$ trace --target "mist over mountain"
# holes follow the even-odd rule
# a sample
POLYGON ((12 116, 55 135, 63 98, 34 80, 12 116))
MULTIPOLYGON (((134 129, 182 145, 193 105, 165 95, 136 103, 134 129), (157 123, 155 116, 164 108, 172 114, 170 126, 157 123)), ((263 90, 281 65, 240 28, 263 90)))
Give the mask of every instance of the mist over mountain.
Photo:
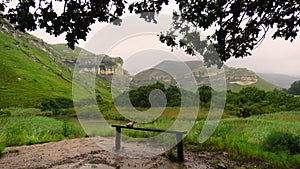
POLYGON ((266 80, 283 88, 289 88, 291 84, 295 81, 300 80, 300 75, 299 77, 295 76, 286 75, 282 74, 268 73, 257 73, 257 75, 266 80))

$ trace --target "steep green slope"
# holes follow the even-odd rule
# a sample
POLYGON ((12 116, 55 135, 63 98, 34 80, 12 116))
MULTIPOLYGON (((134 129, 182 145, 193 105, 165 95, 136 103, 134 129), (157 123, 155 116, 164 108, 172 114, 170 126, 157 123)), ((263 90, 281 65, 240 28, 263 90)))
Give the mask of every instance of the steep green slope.
MULTIPOLYGON (((55 44, 50 46, 52 48, 51 52, 55 58, 55 59, 60 61, 67 65, 71 73, 73 73, 74 67, 76 63, 76 59, 78 58, 79 54, 85 57, 89 57, 90 56, 94 57, 96 55, 94 54, 77 46, 76 45, 74 50, 72 50, 69 48, 68 48, 66 44, 55 44)), ((110 82, 105 79, 105 78, 97 76, 95 80, 95 90, 100 93, 102 98, 107 101, 111 101, 110 86, 110 82)))
POLYGON ((71 74, 60 68, 60 65, 53 60, 49 55, 40 49, 33 45, 28 43, 26 37, 14 38, 10 33, 0 32, 0 73, 0 108, 16 106, 17 107, 32 107, 39 103, 42 98, 53 98, 58 97, 71 98, 71 74))
MULTIPOLYGON (((63 98, 72 99, 72 73, 66 65, 66 64, 52 54, 52 52, 47 49, 48 44, 44 43, 35 44, 42 41, 31 35, 19 33, 12 30, 9 26, 4 24, 5 29, 0 28, 0 104, 0 108, 13 107, 32 107, 39 106, 42 100, 48 98, 63 98), (17 38, 13 37, 17 35, 17 38), (36 43, 32 43, 33 40, 36 43)), ((101 78, 97 78, 95 90, 100 92, 102 98, 109 101, 110 100, 109 82, 101 78)))
POLYGON ((55 44, 50 46, 54 49, 54 53, 64 58, 69 59, 75 59, 79 56, 78 55, 83 53, 89 55, 94 55, 94 54, 83 49, 79 47, 75 46, 75 48, 76 49, 72 50, 69 48, 68 48, 66 44, 55 44))

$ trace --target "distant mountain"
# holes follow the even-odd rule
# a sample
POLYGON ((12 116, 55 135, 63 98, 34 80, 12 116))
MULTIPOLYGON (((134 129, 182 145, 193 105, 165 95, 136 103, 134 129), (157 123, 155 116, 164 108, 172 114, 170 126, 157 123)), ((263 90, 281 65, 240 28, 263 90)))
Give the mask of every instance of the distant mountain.
POLYGON ((263 73, 257 73, 257 75, 266 80, 283 88, 289 88, 291 84, 295 81, 300 80, 300 77, 291 76, 287 75, 279 74, 263 73))
MULTIPOLYGON (((42 99, 51 98, 63 98, 72 99, 72 71, 69 65, 65 61, 70 58, 73 58, 73 54, 67 55, 63 55, 56 50, 50 45, 35 37, 29 34, 20 32, 14 29, 13 25, 1 19, 2 25, 0 25, 0 85, 0 108, 13 107, 34 107, 40 105, 42 99)), ((110 87, 110 83, 103 79, 97 77, 95 90, 99 91, 104 100, 111 100, 109 89, 110 87)), ((66 49, 68 48, 64 45, 66 49)))
MULTIPOLYGON (((217 82, 214 84, 218 85, 218 81, 222 78, 222 73, 218 71, 208 72, 203 62, 199 61, 189 61, 185 62, 169 61, 164 61, 150 69, 141 72, 134 76, 132 82, 132 86, 139 86, 143 85, 152 84, 158 81, 164 82, 166 84, 176 84, 176 81, 180 81, 182 83, 188 84, 192 74, 195 79, 198 85, 204 84, 208 85, 212 82, 217 82), (166 73, 167 72, 171 72, 173 75, 166 73), (173 78, 176 77, 176 80, 173 78)), ((224 66, 224 70, 226 77, 227 88, 236 91, 240 90, 244 87, 253 86, 263 90, 272 90, 279 87, 257 76, 254 72, 249 70, 245 68, 235 68, 224 66)))

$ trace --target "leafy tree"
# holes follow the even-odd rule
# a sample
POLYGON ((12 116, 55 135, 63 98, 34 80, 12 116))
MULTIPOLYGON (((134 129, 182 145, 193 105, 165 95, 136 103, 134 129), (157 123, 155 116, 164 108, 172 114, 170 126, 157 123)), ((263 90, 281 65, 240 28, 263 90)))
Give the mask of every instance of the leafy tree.
POLYGON ((170 107, 189 106, 193 106, 199 104, 195 98, 197 98, 195 93, 181 89, 180 89, 176 86, 171 85, 167 88, 165 88, 164 84, 163 84, 159 82, 156 83, 151 85, 138 87, 138 88, 132 89, 128 92, 125 92, 120 95, 114 99, 114 103, 119 106, 130 106, 131 103, 134 107, 143 107, 148 108, 152 106, 158 106, 158 107, 162 106, 161 102, 163 102, 161 95, 154 95, 153 98, 159 104, 152 105, 150 104, 149 99, 150 93, 156 89, 160 90, 166 97, 166 106, 170 107), (184 100, 180 100, 183 96, 184 100), (130 100, 129 102, 128 100, 128 96, 130 100))
POLYGON ((227 96, 226 105, 225 109, 230 111, 230 113, 235 114, 241 117, 247 117, 253 115, 269 113, 272 113, 280 111, 286 111, 297 110, 299 109, 300 99, 299 97, 294 97, 293 95, 289 94, 282 90, 274 89, 276 90, 266 92, 258 89, 255 87, 247 87, 238 92, 227 91, 227 96))
POLYGON ((289 93, 295 95, 300 95, 300 80, 298 81, 293 82, 288 90, 289 93))
MULTIPOLYGON (((136 89, 133 89, 129 91, 129 95, 130 101, 134 107, 147 107, 145 108, 151 107, 151 105, 149 99, 150 94, 153 90, 157 89, 165 93, 165 89, 166 91, 164 84, 160 82, 157 82, 154 84, 146 86, 142 86, 136 89)), ((128 105, 129 103, 125 101, 124 102, 124 98, 125 100, 128 98, 128 94, 127 93, 123 93, 121 96, 117 97, 115 101, 118 105, 123 106, 130 106, 128 105)))
POLYGON ((227 90, 226 95, 226 104, 238 104, 238 100, 239 94, 236 92, 231 91, 233 90, 227 90))
POLYGON ((201 102, 206 103, 210 103, 212 96, 213 89, 209 86, 205 85, 203 85, 198 88, 200 99, 201 102))
MULTIPOLYGON (((270 28, 274 28, 273 39, 280 37, 290 41, 294 40, 298 33, 300 22, 300 4, 298 0, 232 0, 228 1, 224 0, 204 0, 200 1, 192 0, 175 0, 177 5, 174 9, 174 27, 168 32, 161 34, 160 40, 173 48, 178 46, 184 48, 188 54, 194 54, 197 52, 204 55, 204 58, 207 63, 216 63, 215 54, 217 52, 221 58, 221 63, 227 60, 231 57, 244 57, 250 55, 250 51, 259 45, 265 37, 270 28), (214 27, 215 31, 206 39, 200 39, 198 33, 199 29, 204 30, 214 27), (174 32, 179 32, 184 36, 175 36, 174 32), (189 28, 191 24, 195 26, 195 30, 189 28), (212 50, 214 46, 216 51, 212 50)), ((75 44, 81 39, 86 40, 87 33, 90 31, 90 26, 96 22, 112 22, 117 25, 121 24, 120 18, 126 12, 137 13, 148 22, 156 22, 155 17, 155 13, 159 13, 165 5, 169 5, 169 0, 145 0, 130 2, 130 3, 125 0, 103 0, 99 1, 95 0, 78 1, 66 0, 40 0, 36 2, 33 0, 23 0, 18 2, 17 6, 9 10, 5 17, 21 31, 32 30, 39 28, 45 28, 49 34, 56 36, 66 33, 66 39, 69 45, 73 50, 75 44), (63 7, 63 12, 59 13, 54 8, 53 2, 58 3, 63 7), (145 12, 155 12, 153 13, 143 13, 145 12)), ((5 11, 7 0, 0 2, 0 11, 5 11)))
POLYGON ((235 112, 239 112, 241 108, 238 106, 239 94, 239 93, 231 91, 232 90, 227 90, 226 95, 226 101, 225 110, 233 111, 235 115, 235 112))
POLYGON ((248 117, 252 115, 255 115, 262 114, 262 112, 260 108, 261 108, 261 105, 260 105, 256 103, 257 104, 248 105, 244 105, 239 111, 237 115, 240 117, 248 117))
POLYGON ((247 88, 243 88, 239 93, 240 93, 239 100, 239 102, 242 104, 251 104, 258 103, 264 100, 265 100, 265 92, 262 90, 260 90, 255 87, 245 87, 247 88))
POLYGON ((178 87, 176 86, 171 85, 167 88, 166 92, 167 102, 167 106, 173 107, 180 106, 181 104, 181 93, 178 87))
POLYGON ((283 106, 288 104, 292 102, 293 96, 289 94, 288 95, 285 91, 279 90, 275 89, 277 90, 266 92, 266 99, 270 102, 268 103, 272 103, 276 105, 277 106, 283 106))

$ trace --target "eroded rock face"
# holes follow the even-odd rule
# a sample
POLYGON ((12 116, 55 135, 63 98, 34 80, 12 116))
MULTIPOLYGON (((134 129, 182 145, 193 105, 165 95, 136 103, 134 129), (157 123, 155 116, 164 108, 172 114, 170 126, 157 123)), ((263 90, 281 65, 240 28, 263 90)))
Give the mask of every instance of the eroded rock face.
MULTIPOLYGON (((214 82, 218 82, 215 84, 217 84, 222 81, 223 75, 222 71, 219 70, 213 71, 208 72, 204 64, 199 64, 198 68, 197 66, 191 67, 191 73, 185 74, 181 77, 176 79, 178 80, 176 81, 184 82, 188 80, 188 79, 195 78, 196 81, 198 85, 203 85, 201 84, 209 85, 214 82)), ((226 66, 224 66, 225 77, 228 84, 237 84, 241 86, 246 86, 257 83, 258 82, 258 78, 256 74, 252 71, 249 70, 245 68, 234 68, 226 66)), ((154 69, 150 69, 140 73, 135 77, 134 78, 134 82, 136 86, 151 84, 155 83, 156 81, 160 81, 166 84, 171 84, 174 80, 170 75, 166 73, 159 70, 154 69)), ((177 64, 179 63, 175 63, 173 64, 177 64)))
POLYGON ((229 70, 225 71, 227 82, 231 84, 237 84, 242 86, 246 86, 257 83, 258 79, 257 75, 252 71, 248 70, 244 68, 235 68, 237 69, 231 68, 226 68, 229 70))
POLYGON ((122 68, 123 62, 122 58, 118 57, 113 58, 108 56, 104 56, 104 57, 101 62, 100 65, 97 66, 97 75, 98 75, 105 78, 110 81, 112 80, 112 76, 116 74, 121 76, 125 73, 124 72, 122 68))

